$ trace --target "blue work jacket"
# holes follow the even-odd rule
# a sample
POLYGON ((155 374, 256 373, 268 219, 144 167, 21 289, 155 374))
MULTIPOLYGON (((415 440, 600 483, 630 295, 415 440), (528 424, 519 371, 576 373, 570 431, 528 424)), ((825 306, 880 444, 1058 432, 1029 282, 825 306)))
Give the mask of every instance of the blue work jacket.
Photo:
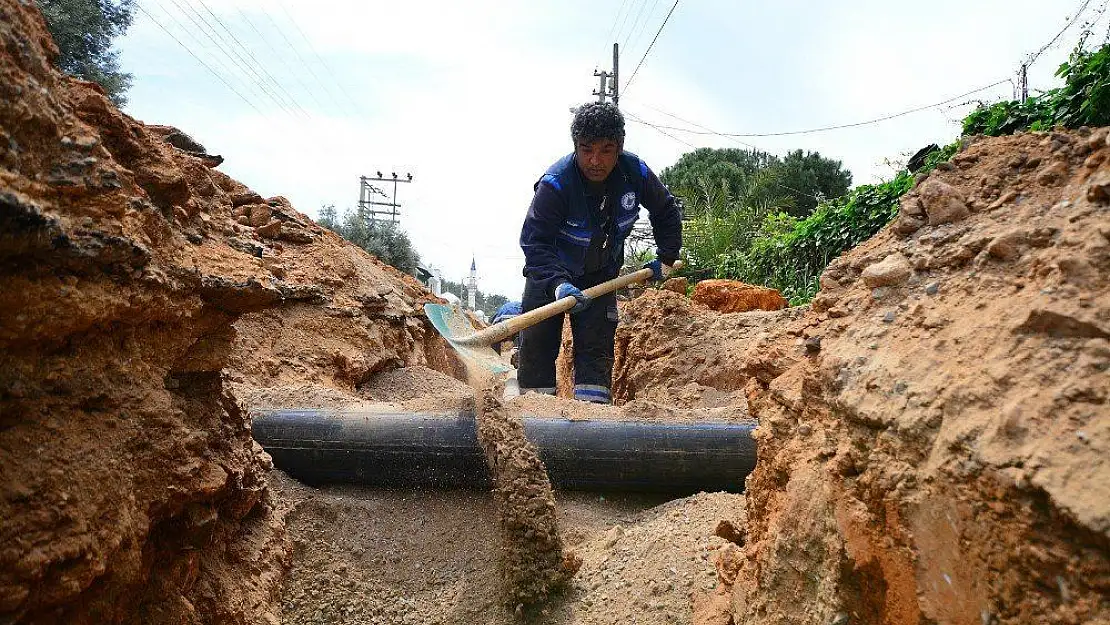
POLYGON ((587 196, 586 180, 577 166, 575 154, 571 153, 552 165, 534 186, 535 194, 522 228, 520 244, 525 256, 524 276, 541 284, 550 295, 561 282, 573 282, 585 272, 587 251, 595 238, 608 236, 609 242, 601 269, 616 275, 624 261, 624 242, 639 217, 641 205, 647 208, 659 259, 670 265, 678 258, 681 245, 681 215, 676 199, 641 159, 630 152, 623 152, 605 184, 605 192, 611 212, 608 221, 600 217, 601 196, 587 196), (609 231, 602 231, 607 222, 609 231))

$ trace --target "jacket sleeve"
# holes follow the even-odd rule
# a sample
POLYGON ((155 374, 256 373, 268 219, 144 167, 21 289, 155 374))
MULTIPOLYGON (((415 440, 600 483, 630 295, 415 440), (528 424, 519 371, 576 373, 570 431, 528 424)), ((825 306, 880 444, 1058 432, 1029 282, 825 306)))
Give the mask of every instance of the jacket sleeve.
POLYGON ((682 216, 676 199, 654 173, 645 167, 643 178, 644 189, 641 202, 648 210, 654 238, 658 247, 657 256, 664 264, 671 265, 679 258, 679 253, 682 246, 682 216))
POLYGON ((527 213, 521 233, 520 242, 525 258, 524 276, 538 283, 550 296, 559 284, 570 279, 569 271, 561 263, 556 250, 556 240, 559 229, 565 220, 566 204, 555 188, 548 182, 542 181, 537 185, 535 195, 527 213))

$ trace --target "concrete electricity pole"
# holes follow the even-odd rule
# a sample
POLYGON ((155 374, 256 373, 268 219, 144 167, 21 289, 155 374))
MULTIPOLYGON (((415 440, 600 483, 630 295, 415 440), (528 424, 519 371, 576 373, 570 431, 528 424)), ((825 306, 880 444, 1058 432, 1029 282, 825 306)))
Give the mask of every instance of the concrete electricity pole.
POLYGON ((398 218, 398 210, 401 206, 397 201, 397 183, 411 183, 413 179, 412 173, 407 173, 405 178, 399 178, 395 171, 390 178, 384 177, 379 170, 376 177, 360 176, 360 196, 358 204, 359 211, 369 214, 372 222, 377 220, 381 214, 383 222, 387 216, 392 223, 396 223, 398 218), (390 199, 389 195, 380 188, 371 184, 371 182, 393 182, 391 201, 386 202, 380 201, 375 201, 374 196, 390 199), (375 207, 384 207, 390 210, 381 210, 375 207))
POLYGON ((618 43, 613 43, 613 72, 595 70, 594 76, 599 78, 599 88, 592 93, 598 97, 598 103, 605 103, 607 97, 611 97, 614 105, 619 105, 619 85, 618 80, 619 54, 618 43))
POLYGON ((618 43, 613 43, 613 60, 612 83, 612 89, 611 94, 614 106, 619 107, 619 52, 618 43))
POLYGON ((1028 98, 1028 63, 1022 63, 1020 70, 1020 102, 1024 104, 1028 98))

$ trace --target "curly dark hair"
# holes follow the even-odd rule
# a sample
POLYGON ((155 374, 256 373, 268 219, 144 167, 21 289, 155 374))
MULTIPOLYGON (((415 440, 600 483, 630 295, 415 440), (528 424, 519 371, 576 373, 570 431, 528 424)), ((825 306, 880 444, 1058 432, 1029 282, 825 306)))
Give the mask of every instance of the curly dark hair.
POLYGON ((612 140, 622 145, 625 138, 625 124, 623 115, 617 107, 608 103, 598 103, 594 102, 581 105, 575 113, 571 128, 571 136, 575 145, 581 142, 589 143, 600 140, 612 140))

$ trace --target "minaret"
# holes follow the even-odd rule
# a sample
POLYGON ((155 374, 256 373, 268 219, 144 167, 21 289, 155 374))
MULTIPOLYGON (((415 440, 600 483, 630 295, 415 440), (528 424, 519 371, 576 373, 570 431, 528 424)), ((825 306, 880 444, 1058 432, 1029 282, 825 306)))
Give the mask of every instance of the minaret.
POLYGON ((476 278, 476 263, 474 258, 472 255, 472 264, 470 270, 470 276, 467 285, 469 310, 475 310, 476 306, 477 276, 476 278))

